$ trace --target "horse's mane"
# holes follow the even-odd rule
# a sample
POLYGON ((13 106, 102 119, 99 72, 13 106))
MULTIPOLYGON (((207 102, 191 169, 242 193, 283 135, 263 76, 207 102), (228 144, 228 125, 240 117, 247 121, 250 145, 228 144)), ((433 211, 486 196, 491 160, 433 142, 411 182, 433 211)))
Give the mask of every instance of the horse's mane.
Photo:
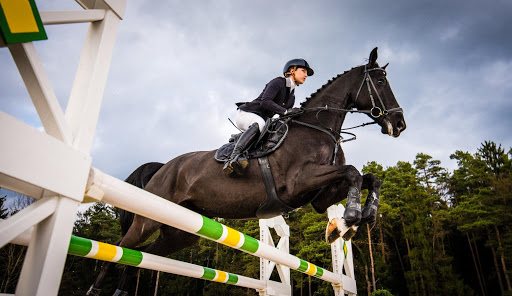
POLYGON ((305 101, 301 103, 301 107, 304 107, 305 104, 312 99, 319 93, 334 82, 339 78, 349 72, 353 70, 358 67, 354 67, 350 70, 344 71, 344 73, 338 75, 328 80, 328 82, 323 85, 313 93, 309 96, 305 98, 307 99, 305 101))

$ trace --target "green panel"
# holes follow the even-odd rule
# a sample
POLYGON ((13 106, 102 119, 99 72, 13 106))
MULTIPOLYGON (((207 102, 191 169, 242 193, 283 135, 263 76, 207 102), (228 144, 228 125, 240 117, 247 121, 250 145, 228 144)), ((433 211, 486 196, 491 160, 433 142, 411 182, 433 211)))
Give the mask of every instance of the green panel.
POLYGON ((305 261, 301 259, 300 260, 300 265, 297 270, 303 272, 305 272, 308 268, 308 263, 305 261))
POLYGON ((68 251, 69 254, 80 256, 84 256, 88 254, 90 251, 92 247, 92 242, 88 239, 83 238, 74 236, 71 236, 71 239, 68 251))
POLYGON ((202 216, 203 219, 203 223, 201 229, 196 233, 205 236, 214 240, 218 240, 222 236, 223 230, 222 224, 219 223, 215 221, 204 216, 202 216))
POLYGON ((137 266, 142 262, 143 258, 143 254, 139 251, 123 248, 122 247, 123 253, 121 259, 117 262, 120 263, 135 266, 137 266))
POLYGON ((320 278, 323 274, 323 269, 317 266, 316 265, 317 270, 316 274, 313 276, 320 278))
POLYGON ((345 260, 347 257, 347 250, 346 241, 343 241, 343 248, 345 260))
POLYGON ((216 271, 214 269, 206 268, 208 267, 203 267, 204 271, 203 276, 200 278, 208 280, 212 280, 214 279, 216 275, 216 271))
POLYGON ((241 245, 241 249, 251 253, 254 253, 258 250, 259 246, 259 241, 251 237, 244 234, 244 242, 242 246, 241 245))
POLYGON ((238 276, 234 274, 228 273, 229 277, 227 283, 230 284, 236 284, 238 281, 238 276))
POLYGON ((13 33, 11 32, 5 15, 2 7, 0 4, 0 36, 4 40, 6 44, 21 43, 33 41, 38 40, 44 40, 48 39, 43 25, 36 5, 34 0, 28 0, 32 9, 33 14, 39 30, 39 32, 21 33, 13 33))

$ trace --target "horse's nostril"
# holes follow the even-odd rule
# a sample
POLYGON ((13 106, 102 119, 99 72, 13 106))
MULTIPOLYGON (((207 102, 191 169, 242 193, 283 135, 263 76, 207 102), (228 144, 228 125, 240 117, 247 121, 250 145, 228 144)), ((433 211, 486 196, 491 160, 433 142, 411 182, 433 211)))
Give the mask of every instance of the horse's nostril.
POLYGON ((404 121, 401 120, 397 122, 397 128, 400 130, 404 130, 406 126, 404 121))

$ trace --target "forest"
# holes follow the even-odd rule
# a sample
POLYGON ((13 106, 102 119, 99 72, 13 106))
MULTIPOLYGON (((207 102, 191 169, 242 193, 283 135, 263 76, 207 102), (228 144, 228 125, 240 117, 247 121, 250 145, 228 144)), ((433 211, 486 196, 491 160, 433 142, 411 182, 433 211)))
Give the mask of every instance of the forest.
MULTIPOLYGON (((381 181, 379 213, 375 224, 361 227, 352 241, 355 270, 359 295, 512 295, 510 268, 512 264, 512 149, 506 150, 492 141, 484 141, 475 153, 456 151, 449 157, 457 162, 457 166, 452 172, 442 167, 441 162, 424 153, 418 153, 412 163, 400 161, 394 166, 385 168, 376 161, 367 162, 362 172, 375 174, 381 181)), ((290 227, 290 253, 328 270, 332 270, 330 247, 324 239, 327 216, 315 212, 310 205, 290 214, 286 221, 290 227)), ((138 295, 257 295, 256 291, 235 286, 141 269, 134 285, 138 295)), ((197 245, 174 254, 171 258, 259 279, 259 258, 202 238, 197 245)), ((73 231, 75 235, 113 244, 119 241, 121 234, 117 209, 103 203, 95 203, 86 211, 78 214, 73 231)), ((102 262, 95 260, 68 255, 59 295, 84 295, 96 277, 102 262)), ((9 244, 0 250, 0 293, 14 293, 26 248, 9 244)), ((292 270, 293 295, 334 295, 331 284, 292 270)), ((259 238, 258 221, 217 220, 254 238, 259 238)), ((13 207, 5 207, 6 197, 0 197, 0 217, 4 219, 15 213, 31 201, 22 196, 13 207)), ((115 289, 123 266, 118 264, 109 275, 102 293, 110 296, 115 289)), ((363 203, 367 193, 362 191, 363 203)))

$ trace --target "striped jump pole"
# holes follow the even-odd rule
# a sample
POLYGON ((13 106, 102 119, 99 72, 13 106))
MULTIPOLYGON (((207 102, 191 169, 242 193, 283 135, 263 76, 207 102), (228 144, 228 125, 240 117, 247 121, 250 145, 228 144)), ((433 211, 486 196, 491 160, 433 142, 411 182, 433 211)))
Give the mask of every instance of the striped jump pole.
POLYGON ((152 219, 190 233, 200 236, 265 259, 301 272, 338 285, 342 284, 342 276, 324 269, 290 254, 286 253, 271 246, 261 243, 257 240, 240 232, 215 221, 139 188, 92 168, 86 193, 86 198, 102 201, 123 209, 152 219))
MULTIPOLYGON (((142 268, 170 273, 194 278, 201 279, 259 290, 265 289, 265 283, 259 280, 243 276, 210 268, 192 264, 143 252, 96 241, 76 236, 72 236, 69 246, 68 254, 100 260, 134 266, 142 268)), ((11 243, 28 246, 32 230, 15 238, 11 243)))

